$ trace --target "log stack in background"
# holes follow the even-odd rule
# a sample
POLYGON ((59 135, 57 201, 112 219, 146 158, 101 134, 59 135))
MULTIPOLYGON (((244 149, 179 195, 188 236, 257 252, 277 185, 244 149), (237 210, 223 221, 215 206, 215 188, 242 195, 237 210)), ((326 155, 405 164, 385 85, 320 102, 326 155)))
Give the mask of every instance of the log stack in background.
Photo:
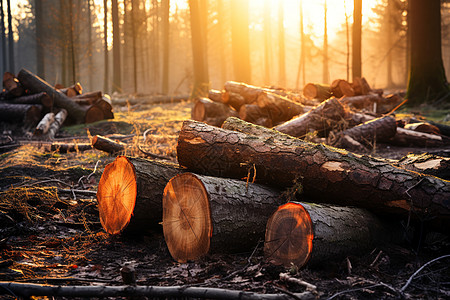
POLYGON ((5 72, 3 80, 3 90, 0 96, 0 113, 2 121, 6 121, 12 123, 21 124, 25 127, 32 127, 39 125, 34 131, 37 139, 52 139, 63 122, 70 124, 90 123, 106 119, 110 119, 114 118, 111 103, 109 96, 104 94, 100 91, 83 94, 83 89, 80 83, 76 83, 72 86, 68 87, 63 87, 59 85, 54 87, 26 69, 22 69, 15 78, 13 73, 5 72), (51 127, 54 131, 47 134, 51 127), (56 114, 59 118, 54 118, 56 114))

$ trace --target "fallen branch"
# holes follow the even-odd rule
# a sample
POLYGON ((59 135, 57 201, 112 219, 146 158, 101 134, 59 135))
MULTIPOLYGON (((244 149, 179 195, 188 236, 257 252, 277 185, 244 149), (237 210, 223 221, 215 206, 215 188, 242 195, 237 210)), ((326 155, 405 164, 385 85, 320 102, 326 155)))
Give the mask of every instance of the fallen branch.
MULTIPOLYGON (((17 297, 46 296, 75 297, 100 297, 139 296, 162 297, 188 297, 214 299, 275 299, 291 299, 290 296, 282 294, 261 294, 252 292, 235 290, 214 288, 192 287, 174 286, 170 287, 152 286, 72 286, 44 285, 23 283, 5 282, 0 282, 0 294, 9 294, 17 297)), ((314 299, 313 293, 308 292, 293 294, 299 299, 314 299)))

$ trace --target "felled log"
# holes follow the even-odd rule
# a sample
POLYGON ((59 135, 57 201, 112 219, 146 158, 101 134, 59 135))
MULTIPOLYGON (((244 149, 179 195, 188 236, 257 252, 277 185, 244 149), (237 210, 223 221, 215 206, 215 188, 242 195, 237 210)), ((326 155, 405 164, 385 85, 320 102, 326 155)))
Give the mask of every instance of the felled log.
POLYGON ((439 156, 427 153, 416 155, 418 154, 410 154, 400 159, 396 164, 397 166, 413 171, 421 173, 426 174, 432 175, 443 179, 450 180, 450 157, 445 157, 439 156))
POLYGON ((222 101, 222 91, 211 89, 210 89, 208 93, 208 98, 212 101, 221 103, 222 101))
POLYGON ((101 91, 96 91, 87 93, 77 95, 73 97, 72 98, 73 101, 81 105, 88 105, 93 104, 98 100, 102 98, 103 94, 101 91))
POLYGON ((83 123, 85 116, 85 110, 81 106, 74 102, 60 91, 56 90, 46 82, 37 76, 25 69, 23 69, 18 73, 18 78, 22 85, 33 93, 45 92, 52 98, 54 99, 54 103, 56 107, 63 108, 67 111, 71 119, 72 119, 77 123, 83 123))
POLYGON ((114 105, 119 105, 123 106, 130 105, 145 104, 150 105, 155 104, 172 103, 176 103, 189 100, 191 95, 149 95, 147 96, 143 96, 131 98, 114 98, 112 101, 114 105))
POLYGON ((52 108, 53 106, 53 99, 44 92, 23 96, 18 97, 16 98, 12 98, 8 100, 9 103, 18 104, 41 104, 43 107, 48 108, 52 108))
POLYGON ((336 98, 340 98, 344 96, 353 96, 355 95, 355 91, 353 90, 352 86, 348 81, 341 79, 335 79, 330 86, 331 92, 336 98))
POLYGON ((51 140, 54 139, 55 136, 58 131, 65 121, 68 115, 67 111, 65 109, 61 109, 55 116, 54 118, 54 122, 52 123, 51 124, 49 129, 46 135, 45 134, 45 139, 51 140))
POLYGON ((85 111, 84 123, 89 124, 89 123, 93 123, 99 121, 104 120, 105 118, 103 111, 100 107, 95 104, 92 105, 82 106, 85 111))
POLYGON ((399 127, 398 126, 396 135, 389 141, 390 144, 401 146, 429 147, 439 147, 450 144, 450 139, 441 137, 443 136, 432 134, 419 132, 399 127))
POLYGON ((188 168, 194 172, 207 175, 234 178, 255 177, 256 181, 281 188, 291 187, 296 183, 300 185, 307 197, 319 199, 324 202, 362 207, 379 213, 388 214, 410 215, 431 218, 431 223, 439 230, 449 230, 448 226, 442 225, 450 220, 450 182, 399 168, 392 165, 385 161, 366 156, 361 157, 348 152, 321 144, 310 143, 231 117, 223 125, 224 129, 216 128, 191 120, 185 121, 179 135, 177 150, 179 164, 188 168), (247 133, 235 132, 228 130, 231 126, 247 133))
POLYGON ((112 154, 124 151, 126 146, 124 143, 115 141, 106 137, 99 135, 95 135, 92 139, 91 143, 94 148, 112 154))
POLYGON ((246 121, 251 123, 256 124, 267 127, 272 127, 273 125, 272 121, 269 117, 269 112, 264 108, 262 108, 255 104, 248 104, 241 106, 239 112, 239 118, 246 121), (265 125, 261 124, 264 123, 265 125))
MULTIPOLYGON (((274 264, 280 264, 290 268, 292 263, 299 268, 307 264, 326 264, 330 261, 346 257, 350 255, 357 255, 372 250, 374 246, 380 243, 389 241, 389 233, 386 226, 374 215, 364 209, 350 207, 334 206, 314 203, 314 204, 294 202, 289 202, 279 207, 268 220, 266 228, 264 247, 265 256, 274 264)), ((392 232, 395 228, 390 228, 392 232)))
POLYGON ((322 101, 327 99, 331 97, 332 93, 330 85, 327 84, 309 83, 304 86, 303 90, 303 94, 306 98, 313 99, 318 99, 322 101))
POLYGON ((357 77, 353 79, 352 86, 355 93, 355 95, 365 95, 369 94, 371 90, 370 86, 367 81, 364 77, 357 77))
POLYGON ((268 113, 269 117, 272 121, 273 125, 274 124, 287 121, 300 114, 304 114, 304 107, 300 104, 292 101, 285 97, 271 93, 267 92, 261 92, 258 96, 256 102, 258 106, 265 109, 268 113))
POLYGON ((191 111, 191 119, 198 121, 207 121, 212 122, 209 120, 214 119, 218 121, 211 125, 220 126, 229 116, 238 116, 238 113, 226 105, 222 103, 215 102, 207 98, 198 98, 194 106, 191 111))
POLYGON ((78 82, 73 85, 69 87, 63 88, 58 89, 67 96, 70 97, 74 97, 83 93, 83 89, 80 83, 78 82))
POLYGON ((60 153, 79 152, 87 151, 92 149, 92 147, 91 143, 67 143, 55 142, 50 145, 50 151, 56 151, 60 153))
POLYGON ((410 123, 405 125, 404 128, 410 130, 414 130, 412 131, 427 133, 431 134, 440 135, 440 131, 439 128, 429 123, 425 122, 419 122, 415 123, 410 123))
POLYGON ((34 130, 34 135, 38 136, 41 135, 46 134, 50 128, 51 124, 55 121, 55 114, 51 112, 46 114, 45 115, 41 120, 36 127, 35 132, 34 130))
POLYGON ((427 121, 427 122, 437 127, 442 135, 444 135, 448 137, 450 137, 450 126, 448 125, 447 125, 432 121, 427 121))
POLYGON ((185 262, 199 258, 210 252, 235 252, 252 250, 264 236, 264 230, 267 219, 279 205, 283 202, 279 192, 264 186, 245 182, 245 181, 197 175, 192 173, 183 173, 171 179, 164 190, 163 203, 163 229, 165 241, 172 256, 178 262, 185 262))
POLYGON ((383 98, 376 94, 364 94, 366 95, 361 95, 349 97, 342 97, 342 98, 338 100, 343 104, 347 105, 354 108, 358 110, 360 110, 364 108, 367 108, 372 111, 376 110, 376 105, 374 108, 374 103, 377 103, 382 102, 383 98))
POLYGON ((19 123, 24 123, 29 125, 38 123, 41 118, 42 105, 18 104, 0 103, 0 120, 8 122, 19 123))
POLYGON ((101 108, 102 111, 104 116, 104 119, 114 119, 114 115, 113 110, 111 98, 108 94, 104 94, 101 98, 96 101, 95 104, 96 105, 101 108))
POLYGON ((223 95, 222 100, 223 103, 228 105, 235 109, 237 111, 239 111, 242 106, 248 104, 254 103, 256 101, 254 100, 247 100, 242 96, 239 94, 233 92, 225 91, 223 95))
POLYGON ((385 142, 395 136, 397 130, 397 126, 396 121, 393 117, 387 116, 379 118, 364 123, 360 125, 350 128, 338 133, 336 141, 331 144, 336 147, 340 147, 349 150, 347 145, 348 137, 357 142, 367 147, 372 148, 374 147, 375 142, 385 142))
POLYGON ((240 82, 231 81, 227 81, 224 85, 224 89, 229 92, 238 94, 242 96, 245 100, 247 102, 244 104, 250 104, 256 101, 258 96, 260 92, 265 91, 265 89, 260 87, 254 86, 240 82))
POLYGON ((127 231, 132 232, 137 230, 144 231, 148 229, 157 227, 162 218, 162 202, 164 189, 169 180, 184 171, 176 165, 138 158, 118 156, 114 161, 106 166, 99 182, 97 193, 98 206, 101 223, 105 231, 111 234, 117 234, 127 228, 127 231))
POLYGON ((5 72, 3 78, 3 86, 9 93, 11 95, 15 97, 19 97, 19 96, 23 95, 24 91, 23 87, 22 87, 17 78, 13 74, 9 72, 5 72))
POLYGON ((277 126, 274 129, 283 133, 298 137, 304 137, 310 131, 324 132, 332 128, 348 116, 348 111, 340 102, 337 98, 330 98, 311 110, 291 120, 277 126))
POLYGON ((81 105, 87 109, 86 113, 90 113, 85 116, 85 123, 90 123, 101 120, 106 119, 113 119, 114 117, 112 104, 110 96, 107 94, 103 95, 101 91, 97 91, 99 92, 94 92, 83 94, 73 97, 73 101, 81 105), (94 109, 94 112, 89 112, 89 109, 94 109), (102 112, 102 114, 99 113, 99 108, 102 112))

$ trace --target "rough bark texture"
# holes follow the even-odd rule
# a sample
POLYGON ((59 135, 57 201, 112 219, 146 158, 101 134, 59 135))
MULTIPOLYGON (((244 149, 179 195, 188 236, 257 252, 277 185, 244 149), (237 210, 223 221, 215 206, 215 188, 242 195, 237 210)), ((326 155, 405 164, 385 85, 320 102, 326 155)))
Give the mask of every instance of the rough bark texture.
POLYGON ((342 103, 355 108, 359 110, 367 107, 372 108, 374 103, 377 103, 382 101, 382 97, 376 94, 369 94, 367 95, 361 95, 350 97, 344 97, 339 100, 342 103))
POLYGON ((331 90, 330 86, 326 84, 309 83, 308 82, 303 89, 303 94, 306 98, 310 99, 314 99, 325 100, 331 97, 331 90))
POLYGON ((22 122, 29 125, 34 123, 34 126, 41 119, 42 105, 18 104, 14 104, 0 103, 0 120, 4 121, 9 122, 21 123, 22 122))
POLYGON ((348 112, 344 106, 335 98, 330 98, 311 110, 298 117, 275 127, 276 130, 289 135, 297 137, 304 137, 307 133, 312 131, 323 132, 331 129, 348 116, 348 112))
POLYGON ((291 187, 295 184, 301 184, 305 194, 318 201, 363 207, 379 213, 408 215, 412 211, 412 215, 427 218, 440 230, 449 230, 444 224, 450 220, 450 182, 398 168, 385 161, 366 156, 361 157, 340 149, 306 142, 262 127, 250 124, 238 119, 232 119, 233 124, 225 121, 224 128, 238 128, 248 134, 213 127, 193 121, 185 121, 179 136, 177 148, 179 163, 195 172, 210 175, 237 178, 248 176, 249 170, 256 170, 255 174, 257 182, 283 187, 291 187))
POLYGON ((53 113, 47 113, 38 124, 34 132, 34 135, 42 135, 47 133, 50 128, 51 124, 55 121, 55 114, 53 113))
POLYGON ((43 92, 47 93, 50 97, 54 99, 55 106, 60 108, 64 108, 69 114, 70 118, 74 120, 77 123, 83 123, 85 116, 85 111, 84 109, 61 92, 56 90, 46 82, 37 76, 27 70, 23 69, 18 73, 18 78, 23 86, 30 90, 31 92, 36 93, 43 92))
POLYGON ((285 97, 271 93, 267 92, 261 92, 258 96, 256 101, 259 106, 267 111, 272 122, 274 124, 287 121, 300 114, 304 114, 304 109, 303 105, 294 102, 285 97))
POLYGON ((400 146, 407 146, 430 147, 440 147, 446 144, 450 144, 449 139, 445 138, 445 139, 441 136, 426 133, 418 132, 399 127, 396 134, 389 142, 392 144, 400 146))
POLYGON ((450 180, 450 157, 443 157, 427 153, 424 153, 419 155, 411 154, 404 157, 395 164, 406 169, 421 173, 432 175, 446 180, 450 180))
POLYGON ((45 139, 51 140, 54 139, 55 136, 66 119, 68 114, 66 110, 65 109, 61 109, 55 116, 54 121, 50 126, 50 127, 46 135, 45 134, 45 139))
POLYGON ((267 223, 264 248, 265 256, 275 263, 290 267, 291 263, 301 267, 307 264, 327 264, 330 259, 344 258, 350 255, 357 255, 371 250, 373 246, 383 241, 388 241, 390 236, 385 225, 375 216, 366 210, 352 207, 344 207, 319 204, 290 202, 281 206, 276 210, 267 223))
POLYGON ((197 175, 192 173, 184 173, 172 178, 165 188, 163 202, 163 227, 165 239, 172 257, 179 262, 185 262, 192 259, 197 259, 209 252, 238 252, 252 250, 264 236, 265 225, 268 218, 280 204, 284 202, 279 192, 273 189, 260 185, 238 180, 197 175))
POLYGON ((125 144, 121 142, 117 142, 113 140, 106 137, 104 137, 100 135, 95 135, 92 140, 92 146, 96 149, 110 153, 117 153, 125 150, 126 144, 125 144))
POLYGON ((229 92, 238 94, 245 98, 246 99, 246 103, 249 104, 256 101, 258 96, 260 92, 264 91, 264 89, 260 87, 250 85, 240 82, 231 81, 227 81, 224 85, 224 89, 229 92))
POLYGON ((46 94, 45 92, 41 92, 36 94, 28 95, 10 99, 7 101, 14 104, 40 104, 45 107, 50 109, 53 105, 53 99, 46 94))
POLYGON ((170 179, 183 171, 177 165, 139 158, 118 156, 113 163, 109 164, 105 169, 100 180, 97 195, 97 199, 99 203, 99 212, 103 227, 106 231, 112 234, 116 234, 122 231, 126 228, 129 233, 141 231, 145 231, 151 228, 157 228, 162 219, 162 200, 164 188, 170 179), (127 183, 136 188, 136 194, 123 196, 121 193, 127 189, 127 183), (133 210, 129 211, 123 211, 122 202, 127 203, 132 203, 133 210), (126 180, 124 170, 126 168, 132 170, 130 180, 126 180), (114 211, 108 207, 116 207, 119 209, 114 211))

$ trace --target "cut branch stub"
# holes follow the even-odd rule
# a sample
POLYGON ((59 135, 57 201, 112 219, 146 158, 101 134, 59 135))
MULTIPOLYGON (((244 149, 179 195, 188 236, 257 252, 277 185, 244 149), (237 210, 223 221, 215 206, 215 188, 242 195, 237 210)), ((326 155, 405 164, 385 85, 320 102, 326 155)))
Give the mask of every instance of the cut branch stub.
POLYGON ((120 232, 126 227, 130 220, 134 209, 137 192, 136 177, 134 167, 125 157, 119 157, 114 161, 106 166, 99 183, 99 187, 97 193, 98 206, 100 217, 100 221, 104 229, 111 234, 116 234, 120 232))
POLYGON ((265 238, 264 251, 266 257, 276 264, 288 265, 293 262, 296 266, 302 266, 306 264, 311 255, 313 245, 312 242, 314 237, 313 232, 313 225, 310 216, 301 204, 294 203, 286 203, 278 208, 278 209, 270 218, 267 223, 265 238))

